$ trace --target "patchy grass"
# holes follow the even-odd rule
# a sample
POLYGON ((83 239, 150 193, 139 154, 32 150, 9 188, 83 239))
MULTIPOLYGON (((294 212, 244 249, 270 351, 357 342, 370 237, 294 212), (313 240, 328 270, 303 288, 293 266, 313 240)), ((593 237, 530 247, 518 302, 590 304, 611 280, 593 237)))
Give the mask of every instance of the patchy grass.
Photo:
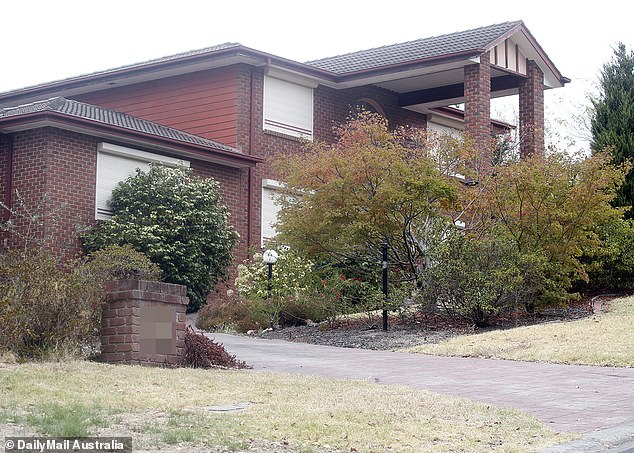
POLYGON ((486 451, 493 449, 522 452, 537 451, 546 446, 572 439, 572 435, 555 433, 534 418, 515 410, 493 408, 482 404, 405 387, 381 386, 355 381, 339 381, 295 375, 223 370, 164 369, 131 366, 117 366, 85 362, 9 365, 0 368, 0 422, 7 420, 50 435, 75 435, 80 433, 66 430, 71 419, 80 420, 81 430, 94 435, 132 435, 135 451, 145 448, 166 451, 187 445, 187 451, 236 451, 257 446, 256 451, 397 451, 401 452, 486 451), (209 412, 208 406, 251 402, 249 407, 239 412, 209 412), (56 416, 66 421, 61 426, 51 422, 56 416))
POLYGON ((624 367, 634 367, 634 296, 611 301, 603 314, 575 321, 550 323, 471 335, 458 336, 437 344, 421 345, 406 350, 412 352, 439 355, 479 357, 560 363, 624 367))

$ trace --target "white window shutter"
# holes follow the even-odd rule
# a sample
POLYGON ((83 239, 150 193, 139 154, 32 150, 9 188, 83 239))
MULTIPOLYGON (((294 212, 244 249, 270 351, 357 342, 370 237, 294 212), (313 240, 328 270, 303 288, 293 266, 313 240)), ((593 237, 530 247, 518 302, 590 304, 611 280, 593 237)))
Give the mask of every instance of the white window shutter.
POLYGON ((313 140, 313 89, 308 87, 269 76, 265 76, 264 83, 264 129, 297 137, 302 137, 313 140))
POLYGON ((266 241, 275 237, 277 233, 274 224, 278 221, 277 217, 282 207, 278 204, 280 195, 281 195, 280 190, 283 186, 282 182, 270 179, 262 179, 261 222, 261 237, 262 247, 266 241))
POLYGON ((149 163, 121 156, 104 153, 99 153, 98 157, 97 172, 96 214, 97 219, 108 219, 112 214, 109 204, 112 192, 119 182, 123 181, 135 173, 137 168, 146 171, 149 169, 149 163))
POLYGON ((169 157, 106 143, 100 143, 98 147, 96 185, 96 220, 107 220, 112 214, 109 204, 113 189, 122 181, 135 174, 137 168, 146 171, 150 169, 150 163, 159 163, 173 167, 180 165, 190 167, 190 162, 169 157))

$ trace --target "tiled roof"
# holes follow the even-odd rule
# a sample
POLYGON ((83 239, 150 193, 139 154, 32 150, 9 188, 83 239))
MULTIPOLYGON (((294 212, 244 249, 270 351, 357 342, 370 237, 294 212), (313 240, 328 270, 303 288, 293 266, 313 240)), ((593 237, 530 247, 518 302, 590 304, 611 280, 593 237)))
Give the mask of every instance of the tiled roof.
POLYGON ((163 63, 204 54, 211 53, 227 49, 242 46, 238 43, 227 42, 213 46, 184 52, 172 55, 166 56, 131 64, 92 73, 85 74, 79 77, 89 77, 105 73, 113 72, 125 69, 131 69, 137 67, 141 67, 159 63, 163 63))
POLYGON ((42 112, 53 112, 93 122, 154 136, 160 138, 173 140, 187 144, 196 145, 232 153, 242 154, 239 150, 221 143, 150 121, 116 111, 60 97, 56 97, 46 100, 10 108, 0 109, 0 121, 6 118, 42 112))
POLYGON ((498 24, 465 31, 385 46, 312 61, 306 62, 307 65, 339 74, 360 71, 387 66, 458 53, 472 51, 482 51, 495 41, 522 23, 522 21, 515 21, 498 24))
MULTIPOLYGON (((142 68, 156 64, 167 63, 181 59, 214 52, 242 46, 238 43, 227 42, 225 43, 201 49, 197 49, 168 56, 161 57, 141 62, 125 65, 119 67, 111 68, 90 73, 87 73, 51 82, 49 84, 54 84, 94 78, 107 75, 121 71, 132 70, 136 68, 142 68)), ((38 84, 8 91, 0 94, 9 94, 15 91, 21 91, 28 90, 32 88, 36 88, 48 84, 38 84)))

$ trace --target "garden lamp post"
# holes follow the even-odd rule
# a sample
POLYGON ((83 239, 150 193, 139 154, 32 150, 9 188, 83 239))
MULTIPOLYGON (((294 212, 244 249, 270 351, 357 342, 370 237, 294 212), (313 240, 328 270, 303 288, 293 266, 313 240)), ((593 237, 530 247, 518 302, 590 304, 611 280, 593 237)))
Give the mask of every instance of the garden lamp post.
POLYGON ((273 265, 278 261, 278 255, 276 251, 269 249, 264 252, 262 258, 264 263, 268 264, 268 270, 267 293, 267 299, 270 297, 272 286, 271 287, 273 265))

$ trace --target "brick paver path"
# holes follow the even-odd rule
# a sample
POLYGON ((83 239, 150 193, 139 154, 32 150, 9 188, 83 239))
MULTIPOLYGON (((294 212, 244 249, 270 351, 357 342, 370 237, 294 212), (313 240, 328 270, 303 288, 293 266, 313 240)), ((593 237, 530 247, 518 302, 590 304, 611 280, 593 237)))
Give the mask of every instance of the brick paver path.
POLYGON ((297 373, 348 379, 358 379, 381 384, 400 384, 467 398, 502 407, 516 408, 531 414, 559 431, 588 432, 634 419, 634 369, 564 365, 470 358, 438 357, 414 354, 331 347, 222 334, 208 334, 211 338, 224 344, 228 352, 247 362, 257 370, 297 373))

